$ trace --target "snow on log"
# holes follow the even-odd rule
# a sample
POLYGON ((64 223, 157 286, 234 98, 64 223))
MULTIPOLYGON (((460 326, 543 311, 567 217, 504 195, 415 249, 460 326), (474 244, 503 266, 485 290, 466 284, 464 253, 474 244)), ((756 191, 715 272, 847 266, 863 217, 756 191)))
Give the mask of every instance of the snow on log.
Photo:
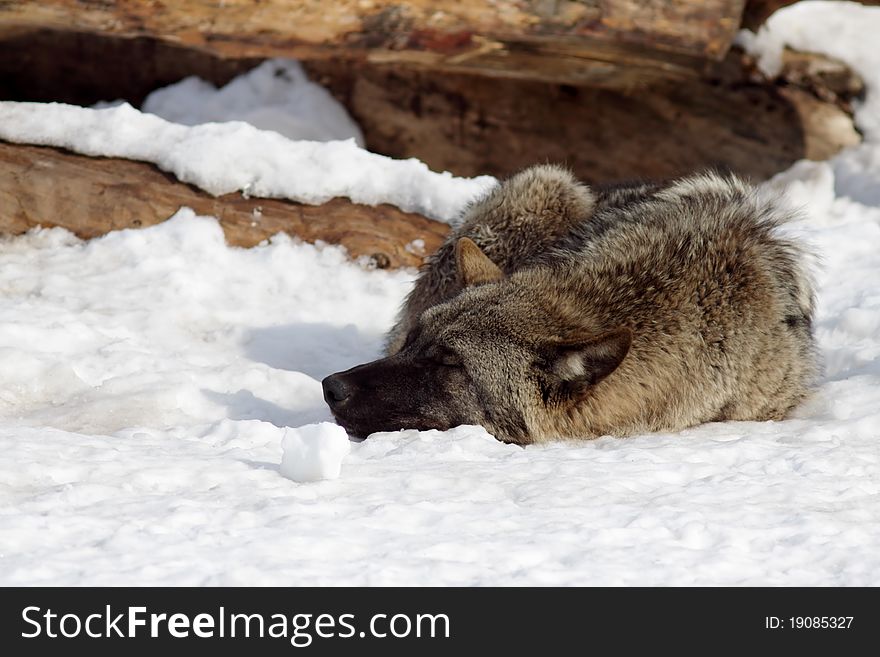
POLYGON ((148 162, 215 196, 236 192, 264 198, 282 198, 318 206, 338 196, 367 205, 392 204, 401 209, 444 221, 454 221, 465 204, 497 181, 492 177, 458 178, 447 172, 437 173, 416 159, 399 160, 360 149, 353 140, 318 142, 288 138, 272 130, 262 130, 249 123, 234 120, 185 126, 124 104, 98 109, 54 103, 25 103, 0 101, 0 139, 10 142, 58 147, 89 156, 118 157, 148 162))
POLYGON ((367 206, 338 197, 320 205, 307 205, 288 201, 245 197, 236 193, 215 197, 179 181, 150 164, 123 159, 86 157, 49 147, 0 143, 0 228, 1 234, 19 234, 37 226, 66 228, 82 238, 92 238, 114 230, 143 227, 159 223, 170 217, 182 206, 188 206, 198 213, 218 217, 230 245, 251 247, 281 231, 309 242, 321 241, 344 246, 352 257, 367 256, 379 268, 421 265, 424 256, 437 248, 448 230, 448 225, 387 205, 367 206))

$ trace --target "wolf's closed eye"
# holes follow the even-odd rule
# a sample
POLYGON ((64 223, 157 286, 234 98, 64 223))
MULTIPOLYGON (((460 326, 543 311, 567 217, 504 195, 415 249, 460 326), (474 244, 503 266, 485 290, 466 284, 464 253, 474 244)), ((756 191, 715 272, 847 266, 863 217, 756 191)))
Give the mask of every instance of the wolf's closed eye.
POLYGON ((459 356, 454 352, 450 350, 440 350, 432 356, 432 360, 438 364, 447 367, 462 367, 462 362, 459 356))

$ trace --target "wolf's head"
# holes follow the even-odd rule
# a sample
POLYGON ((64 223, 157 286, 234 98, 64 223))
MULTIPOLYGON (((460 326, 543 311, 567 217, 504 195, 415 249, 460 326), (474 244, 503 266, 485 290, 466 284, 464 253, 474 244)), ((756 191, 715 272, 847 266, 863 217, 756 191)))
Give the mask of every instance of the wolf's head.
POLYGON ((559 420, 570 414, 589 397, 594 386, 614 371, 624 359, 630 347, 632 335, 627 328, 592 325, 589 318, 573 316, 565 301, 546 284, 550 271, 524 271, 504 279, 502 272, 466 237, 456 244, 456 264, 465 290, 451 300, 424 311, 397 354, 329 376, 323 382, 324 396, 338 422, 351 434, 364 437, 373 432, 406 428, 443 430, 462 424, 481 424, 502 441, 525 444, 547 436, 565 424, 559 420))

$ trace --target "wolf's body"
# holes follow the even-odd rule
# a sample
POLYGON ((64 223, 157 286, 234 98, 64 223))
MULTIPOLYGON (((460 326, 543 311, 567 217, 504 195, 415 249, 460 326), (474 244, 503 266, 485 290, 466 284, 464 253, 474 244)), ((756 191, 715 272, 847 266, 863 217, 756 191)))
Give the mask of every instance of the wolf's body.
POLYGON ((426 265, 389 336, 386 358, 325 379, 325 396, 340 423, 355 434, 403 428, 445 428, 464 423, 484 425, 501 440, 520 443, 655 431, 674 431, 706 421, 782 419, 804 397, 817 370, 811 328, 814 295, 800 246, 777 235, 776 226, 788 218, 779 209, 756 200, 753 190, 735 178, 706 174, 665 184, 593 189, 579 184, 563 169, 545 165, 523 171, 468 208, 460 225, 426 265))

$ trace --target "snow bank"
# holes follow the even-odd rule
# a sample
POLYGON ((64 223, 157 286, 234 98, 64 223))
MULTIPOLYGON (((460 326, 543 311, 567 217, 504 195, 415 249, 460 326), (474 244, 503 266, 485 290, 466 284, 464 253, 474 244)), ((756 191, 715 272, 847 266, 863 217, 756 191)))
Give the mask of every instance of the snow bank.
MULTIPOLYGON (((303 245, 283 236, 250 250, 228 248, 216 221, 183 211, 167 223, 83 242, 56 228, 0 241, 0 532, 0 584, 451 585, 697 584, 880 585, 880 288, 880 208, 834 197, 819 222, 808 218, 795 225, 824 255, 815 330, 827 369, 815 397, 787 422, 707 424, 684 432, 525 448, 498 443, 480 427, 383 433, 351 446, 341 478, 298 487, 282 475, 283 441, 287 429, 331 420, 318 382, 327 374, 377 357, 384 332, 411 283, 412 273, 362 270, 338 248, 303 245)), ((804 190, 828 183, 822 176, 801 177, 804 190)))
POLYGON ((220 89, 201 79, 193 76, 149 94, 142 105, 142 110, 159 116, 171 122, 187 125, 238 120, 243 121, 263 130, 272 130, 292 140, 325 141, 352 139, 363 148, 364 140, 359 127, 351 118, 343 106, 334 99, 326 89, 310 81, 299 63, 291 60, 276 59, 264 62, 251 71, 237 77, 220 89))
POLYGON ((61 147, 86 155, 118 157, 154 163, 163 170, 216 196, 239 191, 257 197, 284 198, 308 204, 321 204, 334 197, 347 197, 355 202, 370 205, 387 203, 443 221, 453 221, 466 203, 497 181, 487 176, 468 179, 431 171, 417 159, 397 160, 365 151, 352 140, 327 142, 293 141, 275 132, 261 130, 249 124, 237 121, 184 126, 137 110, 126 104, 104 109, 91 109, 68 105, 2 101, 0 105, 0 140, 61 147))

